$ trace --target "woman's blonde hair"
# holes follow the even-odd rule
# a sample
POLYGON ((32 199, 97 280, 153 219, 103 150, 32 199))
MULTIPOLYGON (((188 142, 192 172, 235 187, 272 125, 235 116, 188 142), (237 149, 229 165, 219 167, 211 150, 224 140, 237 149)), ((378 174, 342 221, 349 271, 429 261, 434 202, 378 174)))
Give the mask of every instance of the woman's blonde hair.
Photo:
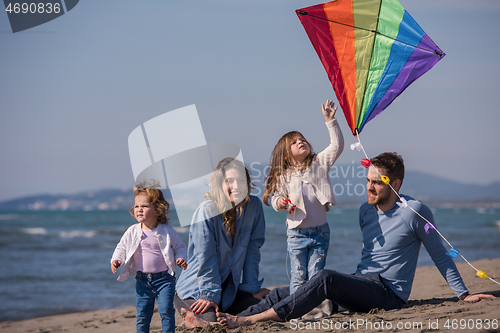
POLYGON ((216 166, 208 182, 210 189, 210 191, 205 194, 205 199, 213 201, 219 214, 224 218, 224 226, 228 235, 234 235, 236 227, 236 217, 242 214, 244 205, 249 201, 250 192, 253 186, 248 170, 242 162, 233 158, 224 158, 216 166), (235 203, 230 201, 226 194, 224 184, 226 177, 225 175, 227 171, 235 168, 240 174, 244 174, 246 179, 247 193, 244 199, 235 206, 235 203), (236 212, 235 216, 234 214, 233 208, 236 212))
MULTIPOLYGON (((157 187, 160 187, 160 182, 155 180, 150 180, 137 184, 133 189, 134 197, 136 197, 143 194, 147 196, 148 200, 155 208, 155 214, 157 217, 158 222, 163 224, 168 223, 168 219, 167 215, 170 211, 169 210, 169 204, 164 198, 162 191, 157 187)), ((134 213, 134 206, 129 211, 131 215, 135 218, 134 213)))
POLYGON ((265 187, 263 202, 269 206, 269 200, 273 193, 283 184, 281 184, 283 176, 288 172, 290 168, 294 166, 291 155, 291 146, 295 137, 299 135, 303 138, 310 148, 310 154, 304 159, 303 163, 299 168, 299 170, 305 170, 310 166, 315 157, 312 146, 299 131, 291 131, 281 137, 275 146, 272 152, 269 165, 270 167, 264 179, 265 187))

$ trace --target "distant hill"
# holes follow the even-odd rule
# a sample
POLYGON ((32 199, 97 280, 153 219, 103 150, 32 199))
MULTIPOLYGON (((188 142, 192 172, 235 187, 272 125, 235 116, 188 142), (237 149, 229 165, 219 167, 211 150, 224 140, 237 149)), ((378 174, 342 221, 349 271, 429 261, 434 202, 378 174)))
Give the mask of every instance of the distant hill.
POLYGON ((134 198, 131 190, 104 189, 102 190, 85 192, 67 195, 49 195, 51 194, 30 196, 17 199, 0 202, 0 209, 7 210, 115 210, 128 209, 133 206, 134 198))
MULTIPOLYGON (((428 205, 458 204, 494 204, 500 207, 500 181, 487 185, 480 185, 466 184, 415 171, 407 171, 401 192, 423 201, 428 205)), ((131 190, 103 189, 101 190, 65 195, 54 195, 48 194, 31 196, 0 202, 0 210, 127 210, 132 207, 134 198, 131 190)), ((352 165, 345 166, 334 166, 330 172, 331 183, 339 205, 357 205, 362 202, 366 201, 366 168, 352 165)), ((262 198, 263 193, 262 176, 262 168, 254 164, 250 168, 255 186, 254 194, 262 198)), ((172 202, 170 194, 168 190, 163 192, 168 200, 172 202)), ((190 197, 188 192, 185 197, 190 197)))
POLYGON ((409 195, 417 198, 423 201, 456 202, 500 202, 500 182, 496 182, 486 185, 467 184, 445 179, 420 172, 412 171, 407 174, 403 183, 402 192, 409 195))

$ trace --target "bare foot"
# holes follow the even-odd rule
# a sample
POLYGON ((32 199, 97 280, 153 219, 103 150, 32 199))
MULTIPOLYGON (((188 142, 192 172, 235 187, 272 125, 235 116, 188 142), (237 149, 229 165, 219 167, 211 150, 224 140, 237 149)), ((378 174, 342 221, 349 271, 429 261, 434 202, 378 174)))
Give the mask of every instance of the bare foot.
POLYGON ((247 326, 252 324, 254 323, 246 319, 249 317, 240 317, 228 314, 227 313, 217 312, 218 322, 224 326, 231 329, 243 326, 247 326))
POLYGON ((185 308, 181 308, 181 313, 186 328, 203 327, 207 325, 210 325, 211 323, 204 320, 195 316, 195 314, 190 311, 186 310, 185 308))

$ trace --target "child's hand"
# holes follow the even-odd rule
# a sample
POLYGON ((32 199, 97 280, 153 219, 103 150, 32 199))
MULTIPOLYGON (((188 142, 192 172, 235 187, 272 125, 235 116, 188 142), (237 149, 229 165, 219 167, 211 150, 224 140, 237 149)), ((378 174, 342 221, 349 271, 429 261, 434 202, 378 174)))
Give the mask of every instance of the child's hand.
POLYGON ((118 271, 116 270, 121 266, 122 262, 119 260, 116 260, 112 261, 111 265, 111 269, 114 274, 118 271))
POLYGON ((187 268, 187 263, 184 259, 180 258, 179 257, 176 261, 176 264, 181 268, 184 270, 188 269, 187 268))
POLYGON ((331 121, 335 119, 335 115, 338 107, 336 107, 333 101, 329 100, 327 100, 326 104, 322 104, 322 111, 326 121, 327 122, 331 121))
POLYGON ((277 200, 277 207, 280 209, 286 209, 287 207, 287 203, 283 197, 279 197, 277 200))

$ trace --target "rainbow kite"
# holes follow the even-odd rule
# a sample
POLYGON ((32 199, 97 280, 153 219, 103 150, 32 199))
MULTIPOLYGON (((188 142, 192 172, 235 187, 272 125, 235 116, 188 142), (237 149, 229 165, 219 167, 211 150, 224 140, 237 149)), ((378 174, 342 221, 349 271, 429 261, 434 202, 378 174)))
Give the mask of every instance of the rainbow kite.
POLYGON ((397 0, 337 0, 297 10, 297 14, 307 33, 327 73, 352 132, 355 136, 362 130, 366 123, 379 114, 414 81, 435 65, 445 54, 429 37, 406 11, 397 0))

